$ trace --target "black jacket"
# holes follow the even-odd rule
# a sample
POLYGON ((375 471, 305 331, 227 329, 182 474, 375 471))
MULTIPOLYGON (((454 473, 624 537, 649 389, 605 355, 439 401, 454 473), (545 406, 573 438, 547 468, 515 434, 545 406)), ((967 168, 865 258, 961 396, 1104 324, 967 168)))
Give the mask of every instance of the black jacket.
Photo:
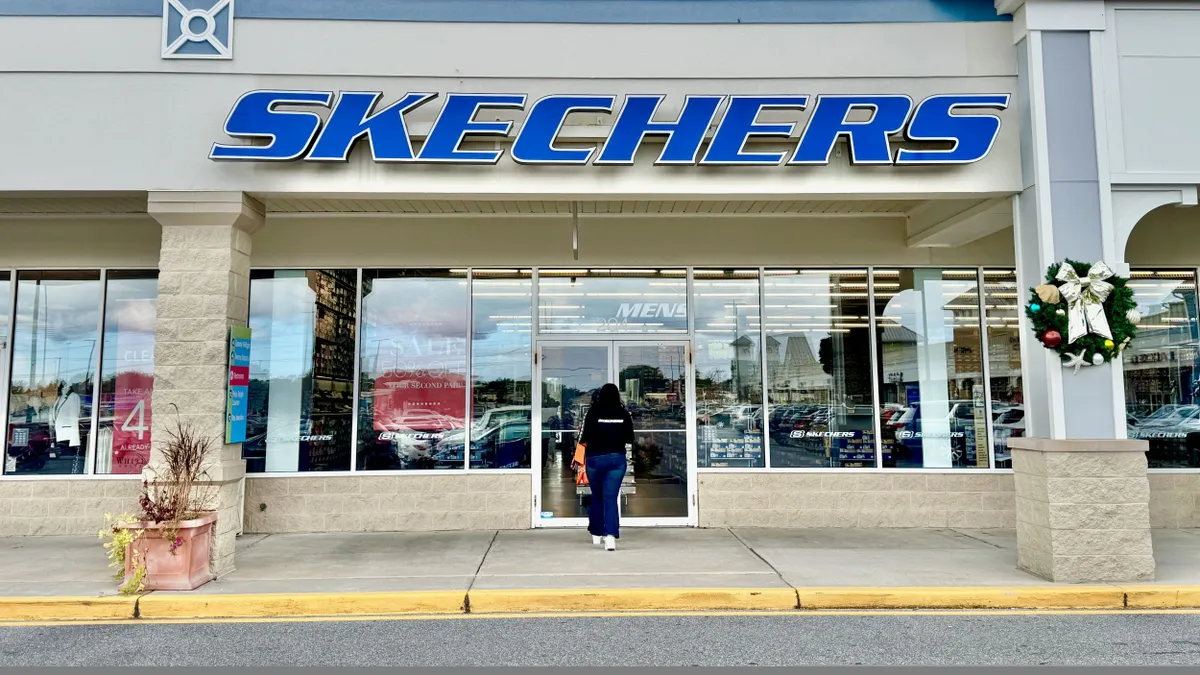
POLYGON ((634 431, 630 414, 622 409, 601 412, 595 405, 587 413, 580 438, 580 442, 585 444, 585 456, 595 456, 616 453, 625 454, 625 445, 634 443, 634 431))

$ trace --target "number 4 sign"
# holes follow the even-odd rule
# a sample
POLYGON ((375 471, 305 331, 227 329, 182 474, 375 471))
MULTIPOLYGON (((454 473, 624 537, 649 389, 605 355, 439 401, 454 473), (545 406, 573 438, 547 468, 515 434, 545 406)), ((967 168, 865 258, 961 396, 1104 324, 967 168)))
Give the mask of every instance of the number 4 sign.
POLYGON ((150 399, 153 388, 153 375, 130 367, 119 370, 115 381, 114 402, 114 416, 117 423, 113 431, 112 472, 118 474, 138 474, 149 460, 151 451, 151 424, 150 399))

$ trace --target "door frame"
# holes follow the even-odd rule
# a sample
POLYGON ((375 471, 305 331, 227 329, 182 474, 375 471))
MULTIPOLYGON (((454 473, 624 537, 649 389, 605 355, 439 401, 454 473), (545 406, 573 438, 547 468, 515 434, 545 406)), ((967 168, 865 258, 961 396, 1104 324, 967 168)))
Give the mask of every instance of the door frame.
POLYGON ((695 527, 698 523, 698 454, 695 409, 695 377, 692 339, 686 334, 671 335, 660 338, 640 334, 616 335, 600 335, 543 338, 536 339, 534 345, 533 402, 531 435, 533 442, 531 457, 531 527, 539 528, 587 527, 587 518, 542 518, 542 482, 543 472, 541 448, 542 438, 542 356, 544 347, 608 347, 609 382, 615 376, 619 346, 651 346, 665 344, 682 346, 685 356, 684 368, 686 404, 685 408, 686 470, 687 488, 685 494, 688 515, 684 517, 641 517, 621 516, 620 523, 621 527, 695 527))

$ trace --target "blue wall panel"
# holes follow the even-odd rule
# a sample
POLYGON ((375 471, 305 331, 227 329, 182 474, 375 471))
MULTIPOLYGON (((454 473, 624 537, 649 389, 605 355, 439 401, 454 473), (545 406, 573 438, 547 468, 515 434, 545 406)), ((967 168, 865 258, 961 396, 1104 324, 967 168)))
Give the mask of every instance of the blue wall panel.
MULTIPOLYGON (((407 21, 547 22, 560 23, 824 23, 1006 21, 1012 17, 996 15, 992 0, 236 0, 236 15, 242 18, 407 21)), ((0 16, 162 16, 162 0, 0 0, 0 16)))

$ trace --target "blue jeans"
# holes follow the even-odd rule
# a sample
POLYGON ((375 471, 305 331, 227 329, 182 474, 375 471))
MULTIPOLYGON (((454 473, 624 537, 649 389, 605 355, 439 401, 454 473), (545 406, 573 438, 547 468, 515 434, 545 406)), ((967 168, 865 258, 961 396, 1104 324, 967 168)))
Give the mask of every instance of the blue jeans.
POLYGON ((591 492, 588 532, 595 536, 611 536, 619 538, 619 518, 618 503, 621 485, 628 465, 625 453, 612 453, 602 455, 588 456, 585 461, 585 469, 591 492))

